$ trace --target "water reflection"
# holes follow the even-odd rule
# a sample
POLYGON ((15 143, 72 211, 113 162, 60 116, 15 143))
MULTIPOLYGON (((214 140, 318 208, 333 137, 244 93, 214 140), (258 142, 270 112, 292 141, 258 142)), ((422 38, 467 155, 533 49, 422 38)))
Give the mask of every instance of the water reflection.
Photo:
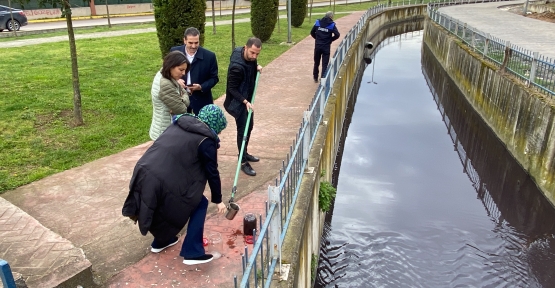
POLYGON ((530 179, 475 114, 426 49, 422 49, 422 39, 419 33, 409 33, 392 38, 385 45, 376 47, 374 76, 371 67, 366 67, 353 109, 347 136, 338 161, 341 171, 336 179, 338 194, 332 212, 327 218, 315 286, 320 287, 555 287, 553 272, 555 264, 554 239, 555 211, 530 179))

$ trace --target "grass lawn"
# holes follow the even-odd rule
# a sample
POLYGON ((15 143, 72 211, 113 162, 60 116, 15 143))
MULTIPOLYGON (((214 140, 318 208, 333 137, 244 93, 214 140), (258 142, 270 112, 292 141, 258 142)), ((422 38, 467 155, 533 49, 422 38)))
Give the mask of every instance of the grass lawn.
MULTIPOLYGON (((84 125, 76 128, 73 124, 73 95, 68 42, 51 43, 22 47, 0 49, 1 54, 0 69, 5 77, 0 88, 0 132, 0 193, 56 173, 132 147, 150 140, 148 136, 152 113, 150 90, 153 77, 162 64, 156 33, 146 33, 116 37, 78 40, 77 45, 84 125)), ((212 35, 212 29, 207 27, 204 47, 217 53, 220 82, 212 91, 217 97, 224 93, 231 46, 231 25, 219 25, 217 29, 217 35, 212 35)), ((280 34, 276 31, 268 42, 264 44, 258 62, 264 66, 287 50, 289 46, 279 44, 287 41, 287 22, 283 18, 280 22, 280 34)), ((251 35, 250 23, 238 23, 236 27, 237 45, 242 46, 251 35)), ((292 41, 297 42, 307 37, 312 26, 313 21, 305 21, 302 28, 292 28, 292 41)), ((362 5, 347 5, 349 11, 366 9, 375 3, 367 3, 362 5)), ((339 27, 344 34, 348 29, 339 27)), ((326 11, 330 7, 317 9, 326 11)), ((337 18, 346 14, 338 14, 337 18)))

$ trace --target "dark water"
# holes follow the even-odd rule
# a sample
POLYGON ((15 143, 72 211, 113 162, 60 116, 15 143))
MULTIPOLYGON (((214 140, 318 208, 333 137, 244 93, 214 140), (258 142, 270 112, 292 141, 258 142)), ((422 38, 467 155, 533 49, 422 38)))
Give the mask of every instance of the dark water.
POLYGON ((337 196, 332 212, 327 218, 314 287, 555 287, 555 210, 546 200, 530 178, 512 158, 489 129, 473 111, 422 42, 421 31, 388 38, 364 73, 341 156, 338 160, 337 196))

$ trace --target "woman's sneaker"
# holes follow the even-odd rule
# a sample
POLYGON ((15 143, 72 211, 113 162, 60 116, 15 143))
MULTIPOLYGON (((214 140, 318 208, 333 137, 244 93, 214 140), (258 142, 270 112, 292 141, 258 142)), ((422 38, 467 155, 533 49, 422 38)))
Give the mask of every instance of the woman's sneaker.
POLYGON ((205 255, 199 257, 193 258, 184 258, 183 263, 187 265, 193 265, 207 263, 213 260, 213 255, 209 254, 205 254, 205 255))
POLYGON ((163 244, 161 245, 158 243, 157 242, 155 238, 151 245, 151 252, 156 253, 158 253, 169 247, 170 247, 178 243, 178 238, 177 236, 170 242, 171 243, 164 246, 163 244))

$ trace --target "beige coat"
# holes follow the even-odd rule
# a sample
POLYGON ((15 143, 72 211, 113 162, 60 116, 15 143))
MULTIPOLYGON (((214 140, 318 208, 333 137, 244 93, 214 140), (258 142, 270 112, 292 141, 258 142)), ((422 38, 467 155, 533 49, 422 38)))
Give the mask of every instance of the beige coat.
POLYGON ((168 79, 163 77, 160 71, 155 76, 153 82, 151 92, 153 107, 153 115, 149 135, 152 140, 156 140, 159 136, 171 123, 171 119, 172 115, 182 114, 187 112, 187 107, 189 106, 190 102, 188 94, 174 79, 168 79))

